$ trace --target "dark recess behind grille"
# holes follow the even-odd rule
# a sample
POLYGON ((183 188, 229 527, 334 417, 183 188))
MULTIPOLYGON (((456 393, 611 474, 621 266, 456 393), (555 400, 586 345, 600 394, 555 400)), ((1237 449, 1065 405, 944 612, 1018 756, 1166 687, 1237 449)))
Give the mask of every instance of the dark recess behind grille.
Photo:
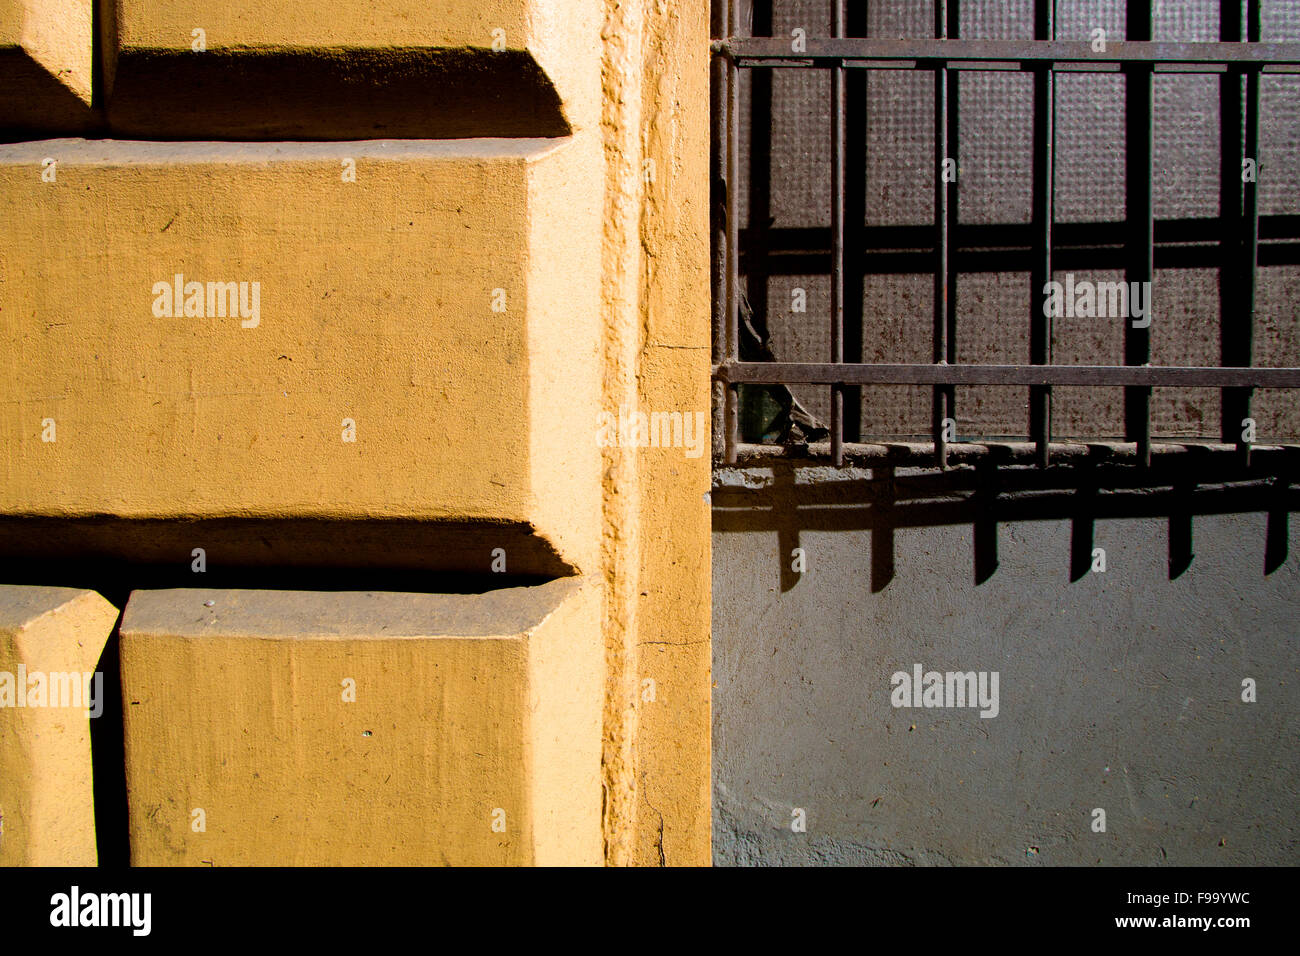
MULTIPOLYGON (((934 332, 934 70, 846 70, 844 362, 929 363, 934 332)), ((831 360, 831 69, 760 68, 740 69, 740 174, 737 185, 741 288, 770 333, 772 353, 780 362, 823 363, 831 360), (807 313, 789 311, 793 288, 806 289, 807 313)), ((960 72, 954 105, 960 124, 953 154, 961 166, 950 252, 955 272, 955 360, 964 364, 1030 364, 1035 77, 1030 71, 960 72)), ((1150 361, 1159 367, 1225 365, 1220 336, 1220 238, 1236 224, 1220 222, 1220 77, 1207 73, 1157 74, 1153 79, 1154 322, 1150 334, 1150 361)), ((1055 279, 1123 280, 1125 266, 1126 77, 1118 73, 1057 73, 1053 261, 1055 279)), ((1252 365, 1272 368, 1300 366, 1300 94, 1300 75, 1264 74, 1260 77, 1260 245, 1252 365)), ((844 440, 928 440, 932 432, 932 387, 920 385, 845 386, 844 440)), ((1125 388, 1121 386, 1056 386, 1052 391, 1052 439, 1125 440, 1125 388)), ((977 385, 954 390, 959 440, 1030 438, 1029 387, 977 385)), ((1150 399, 1151 432, 1156 439, 1221 441, 1221 388, 1158 387, 1150 399)), ((1124 320, 1067 318, 1054 322, 1050 354, 1053 365, 1124 365, 1124 320)), ((846 4, 846 36, 933 38, 934 5, 926 0, 878 0, 846 4)), ((797 27, 813 38, 832 35, 831 4, 821 0, 742 1, 740 33, 788 38, 797 27)), ((1032 40, 1035 0, 965 0, 957 5, 961 39, 1032 40)), ((1152 24, 1153 41, 1219 41, 1221 8, 1212 0, 1162 5, 1152 24)), ((1083 40, 1099 25, 1113 42, 1125 36, 1125 4, 1061 0, 1056 5, 1056 39, 1083 40)), ((1292 389, 1255 389, 1251 407, 1260 443, 1293 441, 1300 435, 1300 402, 1292 389)), ((1263 42, 1300 41, 1300 4, 1264 2, 1259 36, 1263 42)), ((795 395, 818 419, 831 422, 831 388, 793 384, 795 395)))

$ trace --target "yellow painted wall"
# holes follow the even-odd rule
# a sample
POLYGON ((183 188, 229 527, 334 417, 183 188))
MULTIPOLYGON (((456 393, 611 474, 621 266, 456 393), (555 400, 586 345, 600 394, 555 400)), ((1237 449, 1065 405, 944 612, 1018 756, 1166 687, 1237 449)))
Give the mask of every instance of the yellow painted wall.
POLYGON ((17 406, 0 419, 0 440, 7 451, 0 507, 17 514, 150 516, 290 515, 496 519, 528 523, 575 567, 593 561, 598 477, 594 442, 573 442, 572 403, 596 390, 595 217, 581 204, 576 145, 546 141, 463 141, 428 143, 162 145, 65 140, 0 145, 0 255, 9 267, 0 295, 7 380, 17 406), (256 317, 207 315, 207 283, 245 282, 260 298, 256 317), (176 275, 203 285, 192 315, 157 316, 155 284, 174 285, 176 275), (46 155, 58 163, 55 182, 40 178, 46 155), (549 203, 556 215, 533 214, 535 203, 549 203), (347 161, 355 165, 356 182, 342 181, 347 161), (345 418, 353 422, 355 441, 345 441, 345 418), (529 185, 543 175, 551 189, 529 185))
MULTIPOLYGON (((628 865, 707 865, 710 861, 710 563, 709 454, 690 459, 678 449, 608 448, 605 454, 605 572, 611 598, 606 626, 609 667, 606 715, 607 838, 609 862, 628 865), (655 701, 647 701, 646 679, 655 680, 655 701)), ((607 169, 603 294, 607 324, 605 406, 708 413, 709 338, 708 227, 708 4, 611 3, 603 33, 604 140, 607 169)))
MULTIPOLYGON (((200 138, 204 121, 239 131, 236 138, 338 138, 330 129, 351 128, 361 117, 339 127, 344 99, 374 83, 380 91, 367 104, 385 123, 420 129, 408 112, 421 112, 434 130, 495 123, 525 102, 542 105, 556 97, 560 125, 583 130, 595 124, 600 113, 599 74, 593 69, 601 48, 601 0, 281 0, 188 0, 163 4, 148 0, 116 0, 103 19, 108 116, 141 136, 164 135, 173 127, 197 131, 189 138, 200 138), (260 71, 259 61, 278 56, 287 60, 256 75, 268 94, 228 103, 222 90, 246 70, 260 71), (272 125, 300 131, 291 136, 259 136, 257 117, 290 96, 302 117, 277 116, 272 125), (381 84, 401 81, 400 74, 413 71, 423 77, 398 93, 404 103, 387 104, 381 84), (296 87, 300 73, 328 82, 328 89, 302 91, 296 87), (424 100, 423 86, 455 88, 456 94, 424 100), (498 68, 513 77, 513 86, 498 87, 492 79, 498 68), (493 92, 489 100, 475 102, 491 79, 493 92), (445 120, 463 110, 469 114, 455 124, 445 120)), ((528 135, 526 117, 505 136, 528 135)), ((409 132, 395 135, 465 135, 409 132)))
POLYGON ((54 130, 80 130, 91 122, 93 55, 92 0, 0 0, 0 126, 54 130))
POLYGON ((132 864, 138 865, 409 865, 594 864, 601 859, 598 776, 599 730, 596 691, 601 667, 593 596, 574 581, 556 581, 538 588, 510 588, 481 595, 280 592, 198 589, 135 592, 121 624, 132 864))
POLYGON ((0 586, 0 684, 0 726, 0 866, 95 866, 97 856, 91 763, 90 719, 102 719, 102 679, 97 685, 93 676, 75 688, 70 684, 96 672, 101 653, 118 617, 117 609, 93 592, 69 588, 0 586))

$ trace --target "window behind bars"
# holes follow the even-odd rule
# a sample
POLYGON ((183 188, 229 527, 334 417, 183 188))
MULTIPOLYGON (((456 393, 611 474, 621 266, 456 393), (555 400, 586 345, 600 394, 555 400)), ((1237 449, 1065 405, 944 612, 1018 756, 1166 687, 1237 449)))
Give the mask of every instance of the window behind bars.
POLYGON ((739 0, 715 5, 715 365, 725 462, 793 453, 847 460, 899 459, 941 466, 990 451, 1040 463, 1101 447, 1139 462, 1192 447, 1235 455, 1246 465, 1262 456, 1290 460, 1300 429, 1300 319, 1300 5, 1273 0, 1192 0, 1177 4, 1032 0, 739 0))

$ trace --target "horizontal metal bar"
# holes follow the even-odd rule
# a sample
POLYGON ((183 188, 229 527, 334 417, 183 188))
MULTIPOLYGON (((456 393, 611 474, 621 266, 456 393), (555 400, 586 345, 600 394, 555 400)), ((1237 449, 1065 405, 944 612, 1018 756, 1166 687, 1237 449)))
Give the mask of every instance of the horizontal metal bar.
POLYGON ((927 61, 931 70, 935 61, 950 63, 985 61, 991 65, 998 62, 1013 62, 1025 65, 1060 63, 1125 63, 1178 64, 1235 67, 1300 67, 1300 43, 1286 42, 1253 43, 1134 41, 1109 41, 1100 52, 1088 41, 1057 41, 808 37, 796 53, 788 37, 734 37, 713 43, 714 50, 729 56, 740 66, 763 65, 745 61, 788 61, 793 65, 816 65, 818 61, 870 61, 927 61))
MULTIPOLYGON (((824 275, 829 271, 829 253, 776 250, 741 254, 741 271, 761 269, 766 277, 824 275)), ((957 248, 952 251, 952 268, 959 273, 1028 272, 1032 265, 1031 250, 957 248)), ((902 252, 871 252, 854 264, 868 275, 930 274, 933 270, 933 253, 927 250, 902 252)), ((1054 271, 1080 274, 1093 271, 1124 269, 1123 249, 1080 247, 1058 248, 1054 256, 1054 271)), ((1219 269, 1223 253, 1216 247, 1171 245, 1157 246, 1154 259, 1155 269, 1219 269)), ((1280 244, 1260 243, 1259 262, 1260 267, 1300 265, 1300 243, 1289 242, 1280 244)))
MULTIPOLYGON (((1147 65, 1154 74, 1222 75, 1242 72, 1241 67, 1220 63, 1155 62, 1147 65)), ((811 60, 796 57, 792 59, 741 58, 733 62, 736 67, 746 69, 826 69, 835 61, 811 60)), ((849 70, 892 71, 933 70, 934 60, 847 60, 838 64, 849 70)), ((946 66, 950 71, 1019 73, 1037 71, 1033 64, 1014 61, 952 61, 946 66)), ((1121 74, 1124 68, 1123 62, 1104 62, 1052 61, 1047 66, 1053 73, 1074 74, 1121 74)), ((1300 65, 1289 63, 1260 65, 1255 71, 1269 75, 1300 75, 1300 65)))
MULTIPOLYGON (((778 59, 745 57, 734 60, 735 67, 747 69, 827 69, 835 60, 814 60, 796 56, 778 59)), ((1222 75, 1242 72, 1242 67, 1223 63, 1156 62, 1147 65, 1156 74, 1222 75)), ((947 69, 959 72, 999 72, 1016 73, 1037 71, 1031 61, 1004 60, 1000 61, 971 60, 948 62, 947 69)), ((843 60, 838 64, 849 70, 896 71, 933 70, 934 60, 843 60)), ((1054 73, 1079 74, 1120 74, 1124 68, 1124 62, 1103 61, 1093 62, 1071 61, 1050 61, 1045 65, 1054 73)), ((1270 75, 1291 75, 1300 73, 1300 65, 1291 63, 1258 65, 1254 71, 1270 75)))
POLYGON ((1182 387, 1195 386, 1222 387, 1300 388, 1300 368, 1124 366, 1067 366, 948 364, 899 364, 742 362, 719 365, 714 372, 714 378, 728 383, 763 384, 873 385, 890 384, 934 385, 1002 385, 1009 386, 1048 385, 1182 387))
MULTIPOLYGON (((1035 237, 1032 222, 1019 223, 958 223, 954 233, 954 246, 959 249, 980 248, 1027 251, 1033 248, 1035 237)), ((1225 231, 1238 224, 1238 214, 1223 218, 1215 217, 1156 218, 1155 223, 1156 245, 1184 245, 1204 242, 1216 250, 1220 248, 1225 231)), ((826 252, 830 247, 830 231, 825 227, 784 227, 770 228, 742 227, 739 238, 742 244, 754 244, 759 237, 771 252, 826 252)), ((1124 240, 1124 220, 1055 223, 1053 233, 1053 246, 1057 248, 1111 246, 1122 248, 1124 240)), ((868 252, 933 249, 933 225, 865 225, 861 227, 864 247, 868 252)), ((1260 215, 1260 240, 1300 240, 1300 215, 1260 215)))
POLYGON ((808 38, 797 53, 786 39, 776 36, 735 36, 727 40, 715 40, 713 48, 744 68, 825 68, 832 65, 895 70, 932 69, 936 62, 943 62, 953 69, 1030 69, 1046 65, 1058 70, 1107 70, 1135 62, 1152 65, 1157 72, 1220 73, 1234 69, 1256 69, 1268 73, 1300 73, 1300 43, 1179 43, 1115 40, 1099 52, 1086 40, 961 40, 850 38, 808 38))
MULTIPOLYGON (((1029 464, 1036 462, 1040 448, 1032 441, 977 439, 949 443, 949 453, 954 464, 992 458, 1002 462, 1029 464)), ((843 445, 846 459, 856 462, 868 460, 923 463, 935 454, 934 442, 917 439, 881 439, 874 442, 847 442, 843 445)), ((1137 443, 1102 439, 1050 441, 1051 460, 1056 464, 1073 461, 1124 462, 1137 456, 1137 443)), ((1175 439, 1153 441, 1153 458, 1174 460, 1190 457, 1203 461, 1210 459, 1231 459, 1239 452, 1236 445, 1208 440, 1175 439)), ((829 443, 821 442, 803 445, 741 443, 736 447, 740 463, 760 463, 774 459, 829 459, 829 443)), ((1300 460, 1300 445, 1268 443, 1254 446, 1253 451, 1262 460, 1300 460)))

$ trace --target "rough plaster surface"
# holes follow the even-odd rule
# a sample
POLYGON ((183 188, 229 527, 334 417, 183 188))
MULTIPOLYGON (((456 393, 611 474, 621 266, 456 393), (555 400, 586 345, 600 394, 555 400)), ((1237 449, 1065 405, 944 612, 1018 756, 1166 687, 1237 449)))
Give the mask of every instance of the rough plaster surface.
MULTIPOLYGON (((769 510, 730 503, 725 519, 718 505, 726 490, 714 485, 714 863, 721 865, 820 864, 1245 864, 1294 865, 1300 857, 1296 820, 1300 799, 1298 642, 1300 534, 1292 520, 1287 561, 1264 575, 1265 514, 1195 515, 1190 568, 1170 580, 1167 515, 1096 522, 1093 544, 1106 550, 1108 570, 1070 583, 1070 521, 1056 520, 999 525, 996 571, 975 586, 972 525, 937 522, 894 531, 894 579, 872 592, 872 529, 848 516, 862 500, 820 501, 862 530, 793 531, 812 498, 807 484, 790 493, 792 518, 775 526, 769 510), (926 669, 1000 672, 1000 714, 984 720, 972 709, 893 709, 890 675, 920 662, 926 669), (790 545, 804 548, 809 568, 800 576, 788 575, 790 545), (1258 703, 1241 702, 1242 679, 1258 683, 1258 703), (1107 832, 1091 832, 1092 809, 1106 810, 1107 832), (807 833, 790 830, 795 806, 806 811, 807 833)), ((723 484, 757 484, 723 473, 723 484)))
POLYGON ((103 21, 108 125, 117 133, 179 137, 222 135, 249 139, 327 139, 382 136, 434 137, 560 135, 595 122, 600 94, 591 55, 597 48, 600 8, 598 0, 440 0, 428 4, 401 0, 355 0, 315 5, 297 0, 239 0, 218 4, 183 2, 165 4, 123 0, 106 11, 103 21), (203 51, 195 51, 194 29, 205 30, 203 51))
MULTIPOLYGON (((602 448, 604 521, 603 570, 607 591, 605 627, 607 677, 603 756, 606 862, 616 865, 700 865, 709 861, 709 542, 707 524, 708 459, 686 457, 681 448, 602 448)), ((703 109, 708 89, 707 5, 606 0, 602 35, 603 137, 606 171, 601 293, 605 409, 705 410, 708 396, 707 109, 703 109)))
POLYGON ((326 513, 503 520, 547 539, 552 525, 584 553, 568 563, 583 571, 595 561, 599 490, 598 449, 554 429, 555 411, 597 408, 598 208, 574 200, 599 165, 594 142, 533 140, 507 145, 481 140, 457 144, 151 144, 69 140, 17 143, 0 149, 0 255, 13 265, 0 297, 1 323, 15 371, 0 388, 13 410, 0 427, 13 449, 0 487, 0 506, 8 512, 70 517, 76 514, 299 517, 326 513), (155 286, 180 275, 191 284, 242 282, 261 302, 249 324, 188 299, 185 316, 156 314, 155 286), (30 187, 45 156, 57 157, 57 180, 41 191, 30 187), (424 465, 433 448, 446 448, 455 468, 424 465), (35 429, 47 417, 57 422, 57 440, 47 443, 35 429), (343 182, 341 157, 355 160, 358 183, 343 182), (101 230, 124 217, 138 226, 101 230), (532 234, 555 229, 563 243, 532 234), (17 412, 32 401, 40 414, 17 412))
POLYGON ((0 126, 41 129, 80 130, 91 120, 92 42, 92 0, 0 0, 0 126))
POLYGON ((133 592, 130 606, 132 626, 138 630, 164 632, 180 638, 219 635, 282 638, 374 637, 395 638, 408 636, 511 637, 528 631, 556 609, 577 584, 574 580, 558 580, 534 587, 506 587, 480 595, 382 592, 297 592, 192 588, 133 592))
POLYGON ((5 675, 9 693, 28 695, 30 674, 42 673, 49 682, 48 706, 15 706, 12 697, 0 707, 0 866, 96 866, 97 858, 88 701, 81 697, 65 697, 68 676, 93 672, 118 616, 117 609, 94 592, 74 588, 2 586, 0 590, 0 674, 5 675))
POLYGON ((597 594, 571 580, 473 595, 176 589, 134 592, 122 620, 121 647, 125 752, 133 865, 595 865, 602 857, 599 777, 601 656, 597 594), (203 828, 192 827, 195 808, 203 810, 203 828))

